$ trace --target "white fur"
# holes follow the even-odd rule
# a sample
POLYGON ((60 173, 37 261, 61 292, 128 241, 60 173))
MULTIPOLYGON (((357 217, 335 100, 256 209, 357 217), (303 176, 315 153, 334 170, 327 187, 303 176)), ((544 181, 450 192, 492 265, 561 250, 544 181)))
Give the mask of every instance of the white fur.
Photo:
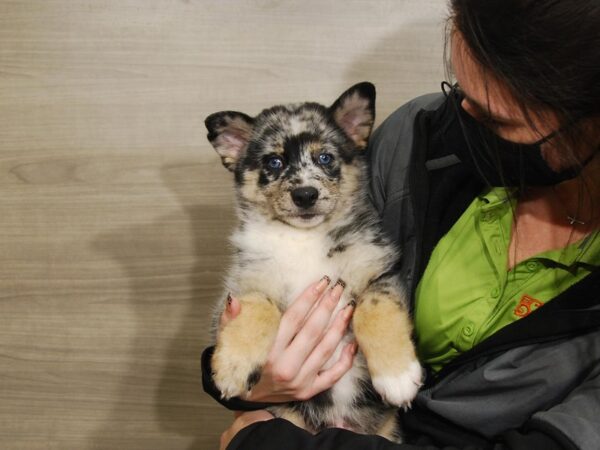
POLYGON ((293 116, 290 120, 289 129, 292 135, 297 135, 303 132, 307 131, 307 124, 305 120, 303 120, 299 117, 293 116))
POLYGON ((388 403, 397 406, 410 406, 410 402, 416 395, 418 390, 422 384, 422 369, 418 362, 415 361, 410 364, 408 369, 403 373, 393 376, 379 376, 372 379, 373 385, 376 389, 388 403))
POLYGON ((386 267, 386 258, 389 254, 389 250, 371 245, 363 245, 356 243, 339 258, 328 258, 327 254, 333 243, 323 230, 324 224, 313 228, 299 229, 278 222, 263 220, 252 220, 246 222, 243 229, 236 231, 231 238, 232 244, 243 250, 244 260, 252 262, 241 269, 238 264, 234 264, 232 272, 228 278, 227 286, 233 295, 251 291, 263 292, 271 299, 286 307, 311 283, 326 275, 334 281, 341 277, 347 285, 340 302, 342 306, 346 304, 349 292, 361 293, 366 286, 372 272, 382 273, 386 267))

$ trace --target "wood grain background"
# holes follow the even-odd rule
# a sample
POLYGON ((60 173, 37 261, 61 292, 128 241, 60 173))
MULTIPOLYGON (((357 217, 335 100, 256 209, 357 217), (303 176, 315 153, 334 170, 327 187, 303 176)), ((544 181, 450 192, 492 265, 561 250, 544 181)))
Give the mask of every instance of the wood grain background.
POLYGON ((443 77, 442 44, 446 9, 444 0, 215 1, 127 0, 0 0, 0 449, 212 449, 232 416, 201 391, 199 357, 208 340, 207 328, 210 306, 219 292, 220 278, 228 262, 227 235, 233 224, 232 180, 205 139, 204 116, 221 109, 237 109, 253 115, 271 104, 309 99, 329 104, 350 85, 361 80, 372 80, 378 87, 378 122, 410 97, 437 90, 443 77))

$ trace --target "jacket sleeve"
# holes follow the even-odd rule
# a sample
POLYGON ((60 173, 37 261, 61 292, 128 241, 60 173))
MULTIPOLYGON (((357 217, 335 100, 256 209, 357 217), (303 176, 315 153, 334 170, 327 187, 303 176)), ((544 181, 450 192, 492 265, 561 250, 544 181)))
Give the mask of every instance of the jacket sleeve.
POLYGON ((544 411, 539 412, 533 415, 529 423, 531 427, 551 433, 567 442, 573 442, 573 448, 590 450, 599 448, 600 438, 600 362, 596 361, 586 378, 579 386, 569 393, 562 402, 544 411))
POLYGON ((255 423, 241 430, 230 443, 226 450, 279 450, 283 448, 287 450, 430 450, 560 450, 573 448, 563 446, 552 438, 542 432, 535 430, 529 432, 511 431, 505 434, 499 442, 483 442, 476 444, 468 443, 445 446, 439 446, 432 443, 406 444, 396 444, 378 436, 357 434, 347 430, 334 428, 325 430, 315 435, 297 427, 283 419, 273 419, 268 421, 255 423))
POLYGON ((399 108, 383 121, 370 137, 367 152, 367 157, 370 166, 369 195, 372 203, 383 218, 387 210, 393 210, 389 203, 395 201, 400 196, 405 195, 406 183, 406 176, 409 166, 414 135, 414 124, 417 114, 422 110, 429 110, 437 108, 444 98, 442 94, 426 94, 410 101, 399 108))
POLYGON ((412 168, 416 163, 415 157, 420 158, 421 150, 416 130, 417 119, 422 112, 436 109, 445 97, 440 93, 421 96, 403 105, 382 122, 370 137, 366 155, 369 165, 369 197, 381 220, 381 224, 387 236, 400 247, 402 255, 397 270, 407 290, 407 296, 411 298, 418 258, 418 243, 417 232, 420 228, 416 223, 415 194, 418 192, 421 199, 425 192, 417 189, 412 192, 411 180, 415 177, 408 176, 412 168))

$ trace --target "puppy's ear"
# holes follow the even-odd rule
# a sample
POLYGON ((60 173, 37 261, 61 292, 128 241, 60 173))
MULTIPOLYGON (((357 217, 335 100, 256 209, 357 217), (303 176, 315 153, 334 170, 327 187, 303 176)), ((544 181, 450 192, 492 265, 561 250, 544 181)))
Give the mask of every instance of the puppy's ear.
POLYGON ((254 123, 253 119, 244 113, 233 111, 223 111, 209 115, 205 120, 205 124, 208 131, 207 137, 210 142, 221 158, 224 166, 231 171, 233 171, 237 162, 244 154, 252 133, 254 123))
POLYGON ((358 149, 363 149, 367 146, 367 142, 373 127, 375 116, 375 86, 371 83, 367 82, 363 82, 353 86, 341 95, 333 104, 329 109, 335 121, 355 143, 358 149))

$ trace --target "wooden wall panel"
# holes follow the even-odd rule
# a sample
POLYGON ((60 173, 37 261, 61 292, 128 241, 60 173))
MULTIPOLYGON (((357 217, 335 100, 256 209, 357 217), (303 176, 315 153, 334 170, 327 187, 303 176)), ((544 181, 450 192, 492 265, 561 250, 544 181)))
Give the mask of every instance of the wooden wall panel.
POLYGON ((330 103, 350 85, 361 80, 372 80, 378 87, 378 122, 403 102, 419 94, 437 90, 443 77, 442 45, 445 4, 442 0, 223 1, 125 0, 0 0, 0 447, 8 449, 214 449, 231 416, 201 391, 199 357, 208 340, 210 305, 219 292, 220 278, 228 262, 227 235, 234 222, 231 179, 206 141, 203 120, 210 112, 233 108, 253 114, 275 103, 308 100, 330 103))

